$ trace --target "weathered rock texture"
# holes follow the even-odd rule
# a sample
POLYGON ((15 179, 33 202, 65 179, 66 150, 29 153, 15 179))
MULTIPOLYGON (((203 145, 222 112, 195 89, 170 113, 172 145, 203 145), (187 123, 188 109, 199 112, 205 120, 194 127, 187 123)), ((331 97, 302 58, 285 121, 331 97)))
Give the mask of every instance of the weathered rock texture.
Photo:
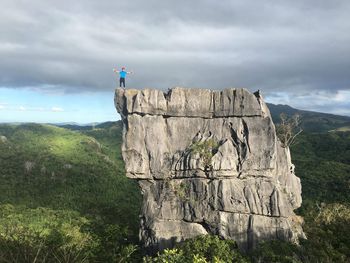
POLYGON ((283 148, 276 136, 275 128, 268 109, 259 93, 253 94, 244 89, 228 89, 221 91, 198 89, 173 88, 167 93, 158 90, 148 89, 142 90, 116 89, 115 105, 124 123, 124 133, 122 151, 128 177, 138 180, 143 196, 140 237, 145 246, 155 250, 171 246, 176 242, 199 235, 209 233, 236 240, 241 249, 248 250, 255 247, 260 240, 278 239, 296 242, 303 233, 300 220, 292 211, 301 205, 301 187, 299 178, 295 176, 288 148, 283 148))

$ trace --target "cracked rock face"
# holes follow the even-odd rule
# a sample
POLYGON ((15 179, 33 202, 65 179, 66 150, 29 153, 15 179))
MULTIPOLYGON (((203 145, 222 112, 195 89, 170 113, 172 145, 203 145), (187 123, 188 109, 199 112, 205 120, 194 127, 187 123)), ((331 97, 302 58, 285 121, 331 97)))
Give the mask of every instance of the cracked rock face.
POLYGON ((301 186, 299 178, 295 176, 288 148, 283 148, 276 136, 275 128, 268 109, 259 93, 253 94, 244 89, 228 89, 221 91, 197 89, 174 88, 165 93, 155 89, 136 90, 118 88, 115 95, 115 105, 122 118, 124 126, 122 152, 128 177, 138 180, 143 196, 140 236, 141 240, 146 247, 155 250, 162 249, 189 238, 204 234, 216 234, 225 238, 235 240, 242 250, 251 250, 260 241, 275 239, 297 242, 299 237, 304 235, 301 226, 301 220, 292 211, 301 206, 301 186))

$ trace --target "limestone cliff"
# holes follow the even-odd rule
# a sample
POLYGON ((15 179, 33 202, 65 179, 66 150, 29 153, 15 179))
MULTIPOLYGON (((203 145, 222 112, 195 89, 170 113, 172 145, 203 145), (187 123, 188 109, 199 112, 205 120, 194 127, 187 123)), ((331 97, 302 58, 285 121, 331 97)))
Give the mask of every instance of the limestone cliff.
POLYGON ((300 220, 292 211, 301 205, 301 187, 299 178, 295 176, 288 148, 283 148, 276 135, 275 128, 268 109, 259 93, 253 94, 244 89, 227 89, 220 91, 197 89, 173 88, 166 93, 152 89, 139 90, 129 89, 116 89, 115 105, 122 118, 124 125, 122 152, 125 163, 127 176, 138 180, 143 197, 140 237, 145 246, 154 249, 161 249, 188 238, 209 233, 236 240, 241 249, 248 250, 255 247, 260 240, 278 239, 296 242, 303 233, 300 220))

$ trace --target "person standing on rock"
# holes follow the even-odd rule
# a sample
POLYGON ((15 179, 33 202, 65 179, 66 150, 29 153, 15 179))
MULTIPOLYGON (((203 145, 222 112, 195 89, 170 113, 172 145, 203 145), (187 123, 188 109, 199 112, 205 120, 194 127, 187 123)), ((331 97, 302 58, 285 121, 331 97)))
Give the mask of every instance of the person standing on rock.
POLYGON ((119 82, 121 88, 122 86, 122 84, 125 89, 125 79, 127 74, 131 74, 134 72, 130 71, 131 72, 125 71, 125 66, 124 68, 123 66, 121 71, 119 71, 115 69, 112 70, 116 73, 119 73, 120 77, 119 82))

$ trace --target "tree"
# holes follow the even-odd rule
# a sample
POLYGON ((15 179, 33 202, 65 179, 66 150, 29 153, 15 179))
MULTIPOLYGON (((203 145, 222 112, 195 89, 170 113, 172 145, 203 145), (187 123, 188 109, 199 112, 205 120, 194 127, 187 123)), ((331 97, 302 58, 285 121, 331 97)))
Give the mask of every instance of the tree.
POLYGON ((280 117, 280 123, 276 125, 276 133, 281 142, 283 147, 288 147, 294 144, 295 143, 295 139, 302 131, 301 126, 300 128, 301 118, 299 114, 295 114, 289 118, 287 114, 281 112, 280 117))

